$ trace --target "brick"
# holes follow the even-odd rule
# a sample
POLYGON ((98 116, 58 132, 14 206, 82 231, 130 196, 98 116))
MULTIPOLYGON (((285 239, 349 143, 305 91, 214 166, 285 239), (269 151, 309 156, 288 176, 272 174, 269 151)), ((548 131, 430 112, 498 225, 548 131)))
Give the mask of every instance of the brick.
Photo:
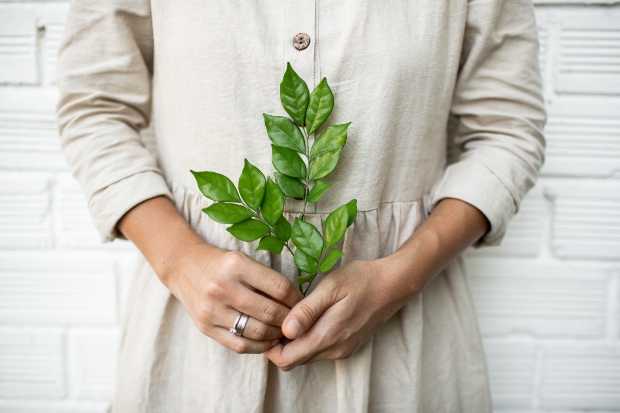
POLYGON ((68 400, 64 401, 56 401, 48 400, 44 401, 22 400, 0 400, 0 413, 109 413, 111 408, 111 402, 81 402, 68 400))
POLYGON ((52 245, 52 229, 50 189, 49 179, 46 175, 5 173, 0 173, 0 248, 7 249, 18 249, 47 248, 52 245))
POLYGON ((500 246, 494 247, 472 248, 467 251, 467 255, 472 257, 489 256, 535 256, 539 254, 541 248, 544 218, 545 218, 545 201, 543 187, 542 185, 537 185, 531 190, 523 200, 517 213, 508 225, 505 236, 500 246))
POLYGON ((584 338, 604 337, 605 333, 607 306, 607 289, 613 273, 611 269, 561 264, 545 264, 530 260, 477 258, 467 260, 468 273, 482 335, 515 334, 532 334, 539 337, 567 337, 584 338))
POLYGON ((611 181, 582 180, 571 182, 563 182, 559 181, 547 184, 547 194, 554 199, 551 234, 551 247, 554 254, 561 258, 615 260, 620 259, 620 181, 611 181))
POLYGON ((69 336, 69 353, 72 361, 70 366, 72 387, 71 392, 73 396, 79 399, 112 400, 114 393, 114 389, 119 332, 115 329, 105 330, 89 330, 73 330, 69 336))
POLYGON ((59 252, 50 253, 0 253, 0 323, 18 325, 26 323, 38 325, 63 325, 112 326, 116 324, 117 314, 116 283, 113 258, 99 253, 91 254, 59 252))
POLYGON ((620 102, 599 97, 561 97, 555 99, 547 105, 548 119, 545 129, 545 135, 547 142, 546 159, 540 174, 548 176, 611 177, 620 169, 620 102))
POLYGON ((539 47, 539 60, 540 70, 544 81, 544 75, 546 66, 549 59, 548 55, 549 53, 549 17, 547 11, 538 9, 536 11, 536 19, 538 31, 539 47))
POLYGON ((14 330, 3 328, 0 332, 0 398, 59 398, 65 396, 63 345, 63 339, 61 333, 57 331, 38 332, 14 330))
POLYGON ((542 380, 540 388, 541 396, 541 403, 544 408, 559 409, 568 409, 601 410, 606 409, 617 411, 620 404, 620 349, 619 345, 596 344, 583 344, 547 346, 543 351, 543 363, 542 380))
POLYGON ((29 5, 0 4, 0 83, 19 84, 34 84, 38 82, 37 59, 37 34, 36 15, 34 7, 29 5))
POLYGON ((61 244, 63 248, 80 248, 101 246, 101 240, 87 208, 87 202, 84 194, 78 184, 72 176, 63 176, 58 179, 59 222, 59 226, 61 237, 61 244))
POLYGON ((563 16, 559 41, 558 62, 556 69, 555 88, 558 93, 603 94, 620 94, 620 15, 609 10, 594 10, 579 10, 563 16))
POLYGON ((43 64, 44 79, 46 84, 56 84, 56 69, 58 52, 69 7, 69 4, 56 3, 58 4, 51 4, 46 8, 42 19, 42 23, 45 30, 44 41, 43 64))
POLYGON ((59 215, 58 220, 59 236, 60 238, 59 243, 62 248, 69 249, 99 249, 129 251, 134 251, 131 247, 131 242, 117 239, 111 243, 102 244, 99 232, 94 225, 92 218, 87 208, 87 202, 85 196, 77 182, 71 175, 65 174, 58 177, 58 187, 57 198, 59 215))
POLYGON ((611 286, 610 313, 611 313, 609 317, 611 326, 610 326, 608 335, 616 339, 620 339, 620 268, 618 268, 616 272, 616 276, 614 280, 612 280, 611 286))
POLYGON ((534 344, 530 342, 523 342, 493 339, 485 339, 483 342, 484 346, 494 409, 521 407, 529 407, 532 403, 534 391, 534 380, 536 361, 536 354, 534 344))
POLYGON ((8 87, 0 89, 0 169, 8 170, 67 170, 66 162, 60 151, 60 142, 55 122, 54 108, 57 100, 57 91, 53 88, 45 88, 8 87))

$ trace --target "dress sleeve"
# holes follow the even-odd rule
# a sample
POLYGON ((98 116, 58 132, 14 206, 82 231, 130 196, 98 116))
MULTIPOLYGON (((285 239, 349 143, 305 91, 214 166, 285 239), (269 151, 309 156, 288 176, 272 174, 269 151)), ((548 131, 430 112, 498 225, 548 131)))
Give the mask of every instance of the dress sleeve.
POLYGON ((508 223, 518 210, 521 201, 536 181, 544 159, 545 140, 542 132, 546 119, 538 57, 538 37, 532 0, 470 0, 458 77, 456 81, 451 110, 458 120, 454 135, 454 143, 461 152, 457 161, 447 167, 442 177, 431 193, 431 202, 433 209, 442 198, 458 198, 476 207, 489 219, 492 228, 473 246, 500 245, 508 223))
POLYGON ((160 169, 142 140, 140 130, 149 125, 151 114, 151 77, 153 69, 153 35, 149 0, 71 0, 69 10, 57 57, 56 79, 59 93, 56 109, 56 121, 61 141, 62 150, 72 172, 86 195, 89 211, 104 243, 118 238, 127 239, 115 228, 121 217, 134 206, 146 200, 163 194, 172 200, 172 196, 160 169))

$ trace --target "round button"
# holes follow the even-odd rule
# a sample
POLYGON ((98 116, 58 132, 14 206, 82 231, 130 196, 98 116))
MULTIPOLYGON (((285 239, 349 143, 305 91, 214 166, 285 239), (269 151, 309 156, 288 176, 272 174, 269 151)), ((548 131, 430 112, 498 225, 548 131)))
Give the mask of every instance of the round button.
POLYGON ((303 33, 298 33, 293 39, 293 44, 296 49, 300 51, 305 49, 309 46, 310 42, 310 38, 307 34, 303 33))

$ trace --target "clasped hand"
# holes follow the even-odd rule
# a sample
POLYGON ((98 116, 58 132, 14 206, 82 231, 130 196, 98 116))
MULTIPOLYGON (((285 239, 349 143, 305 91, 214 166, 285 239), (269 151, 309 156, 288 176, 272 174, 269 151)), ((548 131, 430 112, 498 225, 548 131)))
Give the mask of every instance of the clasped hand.
POLYGON ((288 278, 241 252, 224 250, 200 242, 185 250, 174 267, 174 283, 170 285, 171 291, 181 302, 199 330, 226 347, 238 353, 263 353, 282 370, 287 371, 299 365, 322 360, 347 358, 367 341, 374 331, 404 304, 406 297, 395 296, 385 259, 370 261, 353 261, 334 271, 320 281, 313 292, 305 298, 288 278), (249 315, 249 320, 242 337, 232 334, 229 330, 240 311, 249 315), (292 340, 284 346, 280 339, 283 335, 292 340))
POLYGON ((288 371, 302 364, 307 364, 322 360, 334 360, 348 358, 367 341, 380 326, 405 304, 409 297, 403 290, 394 289, 386 259, 369 261, 357 260, 349 263, 331 273, 320 281, 314 291, 292 308, 283 323, 282 331, 286 337, 293 340, 286 345, 278 344, 263 353, 283 371, 288 371))

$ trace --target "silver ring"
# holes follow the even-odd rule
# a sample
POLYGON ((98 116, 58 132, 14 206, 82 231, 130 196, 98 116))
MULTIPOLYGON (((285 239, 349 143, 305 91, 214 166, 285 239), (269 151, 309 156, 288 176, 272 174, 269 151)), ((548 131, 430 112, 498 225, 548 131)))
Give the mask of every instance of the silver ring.
POLYGON ((245 314, 242 313, 242 316, 239 322, 237 329, 238 334, 241 336, 242 336, 245 328, 249 319, 249 316, 245 314))
POLYGON ((248 318, 250 317, 245 314, 241 312, 240 312, 236 319, 234 324, 233 326, 229 331, 233 334, 240 336, 242 336, 244 330, 247 324, 248 318))

